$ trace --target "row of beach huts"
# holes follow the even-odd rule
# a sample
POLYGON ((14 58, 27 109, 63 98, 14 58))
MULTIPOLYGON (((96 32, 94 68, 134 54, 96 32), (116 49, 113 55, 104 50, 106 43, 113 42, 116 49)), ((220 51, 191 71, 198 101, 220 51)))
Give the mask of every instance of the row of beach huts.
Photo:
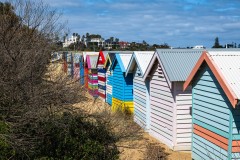
POLYGON ((240 53, 240 49, 157 49, 154 51, 111 51, 89 52, 76 53, 70 52, 63 52, 63 69, 68 75, 77 80, 85 87, 92 96, 101 98, 112 107, 112 110, 120 109, 134 114, 134 121, 152 136, 176 151, 191 151, 193 159, 197 160, 220 159, 225 160, 240 159, 240 53))

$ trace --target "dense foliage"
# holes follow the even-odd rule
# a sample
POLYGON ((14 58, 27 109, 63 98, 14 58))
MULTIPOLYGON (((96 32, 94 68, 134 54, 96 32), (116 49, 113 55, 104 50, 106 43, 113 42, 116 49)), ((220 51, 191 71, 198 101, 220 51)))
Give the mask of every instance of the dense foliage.
POLYGON ((0 2, 0 159, 93 159, 117 159, 118 151, 115 145, 116 140, 111 132, 108 131, 104 123, 93 117, 82 112, 75 112, 72 106, 76 103, 82 102, 86 99, 80 86, 72 81, 62 74, 56 72, 58 64, 55 69, 50 60, 52 51, 55 51, 55 37, 63 32, 61 23, 59 23, 59 15, 48 6, 39 1, 23 0, 14 0, 12 4, 0 2))

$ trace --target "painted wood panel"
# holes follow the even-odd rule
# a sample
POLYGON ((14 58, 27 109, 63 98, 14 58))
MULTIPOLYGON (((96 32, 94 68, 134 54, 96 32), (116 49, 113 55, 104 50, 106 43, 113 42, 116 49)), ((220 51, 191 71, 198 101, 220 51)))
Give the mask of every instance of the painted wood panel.
POLYGON ((176 119, 174 123, 176 123, 176 129, 175 131, 176 135, 176 139, 175 146, 179 148, 180 150, 180 146, 183 150, 189 150, 191 149, 191 145, 192 137, 191 139, 192 127, 192 118, 191 114, 192 102, 192 88, 190 87, 183 91, 183 86, 184 82, 174 82, 174 94, 176 106, 175 110, 175 116, 174 116, 176 119), (179 116, 186 117, 183 119, 178 119, 179 116))
POLYGON ((88 74, 88 88, 89 94, 93 96, 94 97, 98 97, 98 76, 97 74, 98 70, 96 69, 89 69, 88 74))
POLYGON ((228 138, 232 137, 232 129, 229 124, 231 123, 230 119, 232 107, 221 87, 212 72, 207 65, 204 65, 201 71, 199 71, 196 78, 194 82, 193 91, 193 121, 194 125, 200 126, 201 130, 197 129, 194 129, 193 134, 192 157, 196 159, 223 159, 223 160, 227 159, 232 158, 228 152, 228 146, 229 142, 228 138), (215 134, 223 138, 218 138, 214 139, 215 136, 211 136, 215 134))
POLYGON ((110 105, 112 105, 112 81, 113 81, 112 77, 113 71, 110 71, 110 66, 107 66, 106 73, 106 102, 110 105))
POLYGON ((80 64, 79 62, 80 70, 80 85, 84 85, 84 67, 83 56, 81 56, 80 59, 80 64))
POLYGON ((145 82, 144 81, 140 74, 139 75, 140 71, 138 67, 136 67, 134 72, 133 87, 133 92, 134 110, 134 121, 141 126, 144 130, 148 131, 149 129, 149 123, 150 119, 148 114, 150 114, 147 112, 150 112, 149 96, 148 88, 146 87, 149 87, 147 83, 145 82))
POLYGON ((125 78, 125 73, 122 72, 119 62, 116 60, 113 65, 113 69, 112 84, 112 97, 116 100, 112 102, 113 109, 120 105, 116 102, 120 101, 118 102, 125 105, 121 105, 119 106, 124 106, 127 108, 121 109, 128 111, 132 113, 133 111, 133 75, 132 73, 128 74, 125 78))
POLYGON ((171 148, 173 148, 173 107, 174 99, 172 93, 172 92, 168 86, 168 84, 162 70, 161 66, 159 64, 155 64, 158 65, 153 67, 154 71, 154 72, 151 78, 150 85, 150 134, 154 136, 154 137, 168 145, 171 148))

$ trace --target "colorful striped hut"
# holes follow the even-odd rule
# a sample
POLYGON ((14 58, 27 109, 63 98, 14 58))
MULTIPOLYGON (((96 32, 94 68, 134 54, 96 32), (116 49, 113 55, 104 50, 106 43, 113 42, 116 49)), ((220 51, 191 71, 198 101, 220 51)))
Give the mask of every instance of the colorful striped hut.
POLYGON ((133 73, 133 93, 134 113, 134 121, 138 124, 143 128, 147 130, 149 129, 150 104, 149 99, 150 94, 149 93, 149 82, 147 79, 146 83, 143 79, 143 77, 150 62, 153 56, 154 52, 155 51, 139 51, 137 52, 135 51, 131 59, 125 74, 126 76, 131 73, 132 75, 133 73))
POLYGON ((83 55, 80 55, 79 63, 80 73, 80 85, 83 86, 84 84, 84 60, 83 55))
POLYGON ((76 53, 74 54, 73 65, 73 77, 75 80, 79 80, 80 78, 80 65, 81 53, 76 53))
POLYGON ((67 56, 68 52, 63 52, 62 56, 63 58, 63 70, 66 74, 68 69, 67 60, 67 56))
POLYGON ((149 81, 150 89, 150 114, 148 122, 149 122, 149 134, 165 144, 174 150, 191 150, 191 141, 192 123, 191 110, 192 102, 191 89, 191 85, 183 92, 183 84, 187 78, 200 56, 201 56, 202 50, 186 49, 157 49, 154 54, 144 76, 144 81, 149 81))
POLYGON ((67 65, 67 75, 72 78, 73 78, 73 56, 72 52, 67 52, 66 57, 67 55, 66 59, 67 65))
POLYGON ((95 97, 99 96, 98 95, 98 72, 97 65, 98 55, 87 55, 86 58, 86 64, 84 65, 88 66, 85 68, 88 68, 88 90, 91 95, 95 97))
POLYGON ((217 159, 220 160, 227 160, 240 159, 240 106, 239 102, 240 98, 240 50, 228 49, 221 49, 217 50, 209 50, 204 52, 184 84, 184 89, 188 88, 188 86, 192 85, 192 116, 193 122, 192 145, 192 158, 196 160, 202 159, 207 160, 217 159))
POLYGON ((134 52, 130 52, 124 51, 126 52, 121 51, 123 52, 116 52, 114 60, 112 63, 110 71, 111 70, 113 71, 112 80, 112 109, 115 110, 120 109, 127 112, 132 113, 133 113, 133 75, 134 74, 130 73, 126 76, 125 75, 126 70, 128 65, 129 65, 130 60, 133 53, 134 52))
POLYGON ((111 52, 110 51, 107 55, 106 61, 105 62, 104 67, 106 71, 106 102, 110 105, 112 105, 112 89, 113 77, 112 79, 113 72, 114 71, 110 70, 112 63, 115 57, 115 53, 111 52))
POLYGON ((100 53, 98 52, 83 52, 83 61, 84 65, 83 63, 84 67, 84 82, 85 88, 89 89, 88 88, 88 73, 89 69, 87 67, 86 63, 87 63, 86 59, 87 55, 97 55, 100 53))
POLYGON ((104 66, 108 52, 109 51, 100 51, 99 54, 97 63, 98 73, 98 93, 100 98, 104 100, 106 99, 106 68, 105 70, 104 66))

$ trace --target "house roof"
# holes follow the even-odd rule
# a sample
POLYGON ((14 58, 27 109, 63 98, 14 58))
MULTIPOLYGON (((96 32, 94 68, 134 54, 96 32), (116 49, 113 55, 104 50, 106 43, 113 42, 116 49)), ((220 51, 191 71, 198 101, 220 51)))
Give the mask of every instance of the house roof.
POLYGON ((125 73, 126 77, 128 73, 132 73, 133 72, 136 65, 139 67, 141 74, 142 77, 144 75, 151 60, 153 56, 154 52, 155 51, 134 51, 134 54, 132 56, 128 66, 126 70, 126 75, 125 73))
POLYGON ((126 70, 130 62, 131 57, 133 53, 133 51, 119 51, 115 54, 115 58, 112 64, 111 68, 112 68, 114 63, 117 61, 119 64, 122 72, 126 72, 126 70))
POLYGON ((240 99, 240 49, 222 49, 218 50, 214 49, 216 50, 210 50, 203 52, 202 56, 200 58, 191 72, 186 81, 184 84, 184 90, 189 86, 193 78, 203 63, 206 62, 221 86, 227 96, 233 107, 235 107, 240 99))
POLYGON ((203 50, 199 49, 156 49, 156 50, 148 68, 144 76, 144 79, 146 79, 152 68, 156 59, 158 59, 158 60, 160 64, 163 69, 164 73, 169 81, 169 82, 180 81, 185 81, 190 73, 192 69, 195 65, 197 61, 200 57, 203 50))
POLYGON ((98 55, 87 55, 86 57, 87 65, 88 69, 96 69, 97 67, 98 55))

